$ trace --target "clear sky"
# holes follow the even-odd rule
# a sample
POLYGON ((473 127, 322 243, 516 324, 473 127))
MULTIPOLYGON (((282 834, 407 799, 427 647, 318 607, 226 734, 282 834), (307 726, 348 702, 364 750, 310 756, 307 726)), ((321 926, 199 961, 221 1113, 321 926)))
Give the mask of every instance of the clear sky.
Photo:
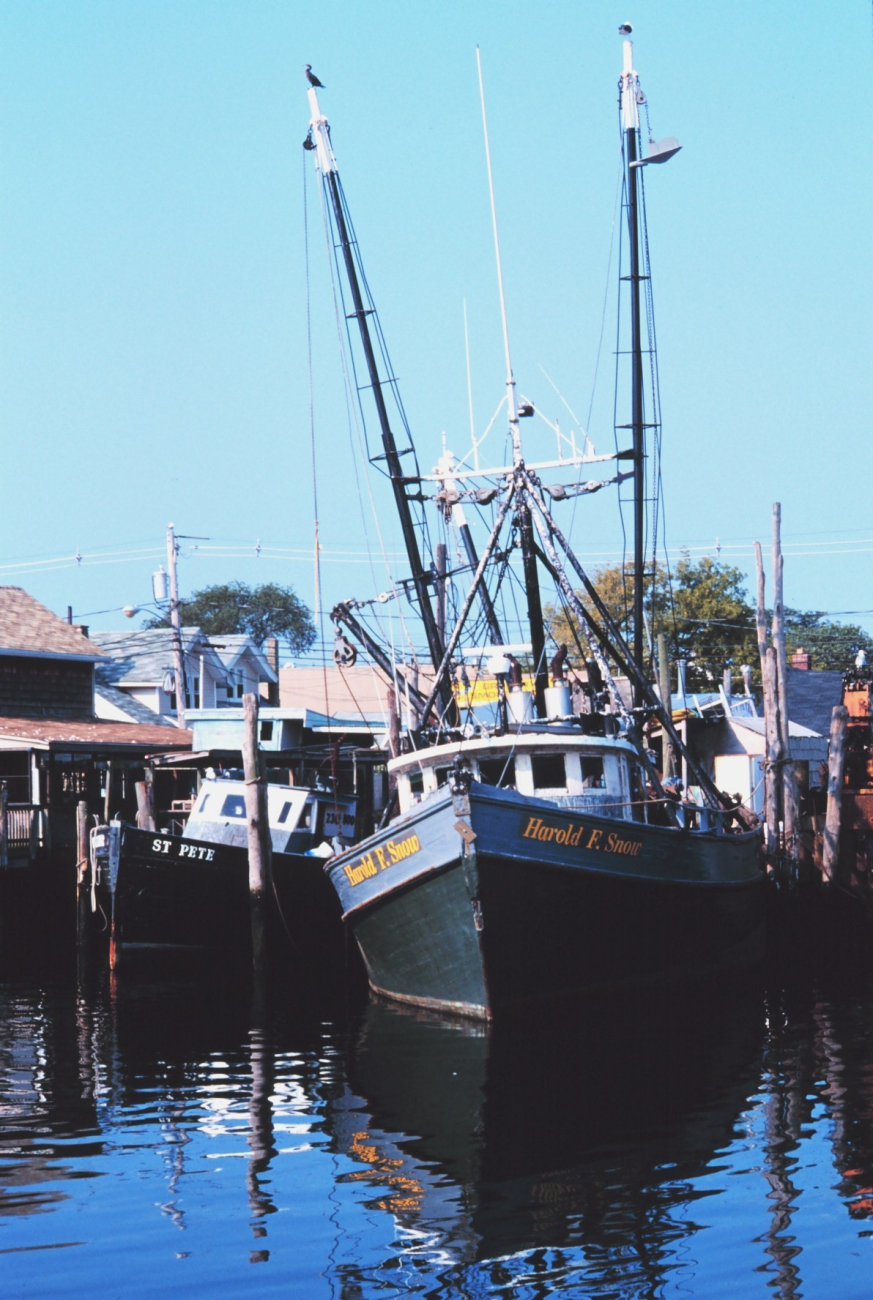
MULTIPOLYGON (((457 452, 469 443, 463 304, 467 307, 475 424, 484 429, 502 395, 503 367, 475 57, 482 53, 514 367, 521 391, 570 425, 559 391, 601 451, 611 448, 615 290, 608 273, 619 159, 615 87, 622 63, 618 23, 629 19, 655 137, 678 136, 682 153, 646 178, 661 373, 667 535, 672 552, 716 553, 752 574, 754 538, 768 546, 772 502, 782 501, 788 605, 826 610, 873 628, 871 205, 868 111, 872 45, 870 0, 844 0, 837 6, 769 0, 716 4, 637 0, 637 4, 455 0, 301 4, 243 0, 4 0, 0 5, 0 386, 0 578, 101 629, 121 625, 120 606, 147 601, 168 524, 209 541, 185 542, 180 564, 181 593, 232 578, 288 584, 314 605, 307 277, 312 307, 313 389, 324 601, 378 591, 385 577, 371 575, 340 380, 325 245, 311 159, 300 148, 309 122, 303 64, 310 61, 327 88, 321 94, 368 273, 423 466, 436 462, 443 433, 457 452), (309 252, 304 240, 304 168, 309 252)), ((574 514, 574 544, 591 565, 620 555, 613 503, 604 492, 574 514)), ((390 497, 376 481, 377 511, 392 545, 390 497)))

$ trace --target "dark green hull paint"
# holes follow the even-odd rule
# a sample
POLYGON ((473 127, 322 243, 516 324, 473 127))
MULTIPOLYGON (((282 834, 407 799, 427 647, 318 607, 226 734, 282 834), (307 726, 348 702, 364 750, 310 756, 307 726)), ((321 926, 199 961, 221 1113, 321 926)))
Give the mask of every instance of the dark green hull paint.
POLYGON ((547 802, 474 784, 468 795, 439 794, 327 866, 365 960, 372 988, 388 998, 487 1019, 497 1009, 577 994, 601 985, 660 982, 693 975, 751 969, 763 959, 764 899, 759 834, 714 835, 651 826, 561 809, 547 802), (415 836, 420 847, 400 861, 392 858, 415 836), (551 828, 545 841, 523 834, 532 825, 551 828), (474 833, 464 841, 457 827, 465 825, 474 833), (606 851, 604 846, 621 844, 626 851, 606 851))

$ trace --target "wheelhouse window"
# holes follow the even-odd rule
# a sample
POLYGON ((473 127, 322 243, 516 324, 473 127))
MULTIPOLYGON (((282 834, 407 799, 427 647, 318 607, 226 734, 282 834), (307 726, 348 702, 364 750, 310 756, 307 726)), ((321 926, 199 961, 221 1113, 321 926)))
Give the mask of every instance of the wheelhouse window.
POLYGON ((410 774, 409 779, 409 786, 411 795, 415 798, 420 798, 424 791, 424 779, 423 772, 419 770, 410 774))
POLYGON ((606 787, 603 756, 582 756, 581 761, 582 782, 585 789, 602 789, 606 787))
POLYGON ((534 754, 532 758, 532 770, 535 789, 546 790, 566 790, 567 782, 564 757, 562 754, 534 754))
POLYGON ((436 780, 437 788, 440 788, 448 782, 451 772, 451 767, 441 767, 436 769, 436 780))
POLYGON ((513 758, 493 758, 491 759, 480 759, 478 765, 480 782, 484 784, 506 788, 515 788, 515 764, 513 758))
POLYGON ((221 808, 221 816, 226 817, 245 818, 246 813, 244 796, 236 795, 227 795, 221 808))

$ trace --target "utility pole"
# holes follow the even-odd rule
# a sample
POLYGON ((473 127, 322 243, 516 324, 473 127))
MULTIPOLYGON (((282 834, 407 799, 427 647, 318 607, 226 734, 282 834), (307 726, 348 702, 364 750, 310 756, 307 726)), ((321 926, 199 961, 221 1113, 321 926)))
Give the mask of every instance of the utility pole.
POLYGON ((185 729, 185 680, 184 659, 177 579, 177 544, 174 532, 174 525, 170 523, 167 529, 167 552, 170 589, 170 604, 169 611, 171 627, 173 632, 174 676, 175 683, 177 724, 180 729, 185 729))

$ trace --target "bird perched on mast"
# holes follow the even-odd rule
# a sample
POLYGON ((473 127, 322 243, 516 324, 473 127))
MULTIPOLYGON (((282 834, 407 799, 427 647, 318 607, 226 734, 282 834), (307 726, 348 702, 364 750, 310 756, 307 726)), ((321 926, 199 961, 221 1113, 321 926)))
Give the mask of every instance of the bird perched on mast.
POLYGON ((310 64, 305 64, 305 70, 306 76, 311 86, 318 88, 325 88, 323 84, 313 72, 312 72, 310 64))

